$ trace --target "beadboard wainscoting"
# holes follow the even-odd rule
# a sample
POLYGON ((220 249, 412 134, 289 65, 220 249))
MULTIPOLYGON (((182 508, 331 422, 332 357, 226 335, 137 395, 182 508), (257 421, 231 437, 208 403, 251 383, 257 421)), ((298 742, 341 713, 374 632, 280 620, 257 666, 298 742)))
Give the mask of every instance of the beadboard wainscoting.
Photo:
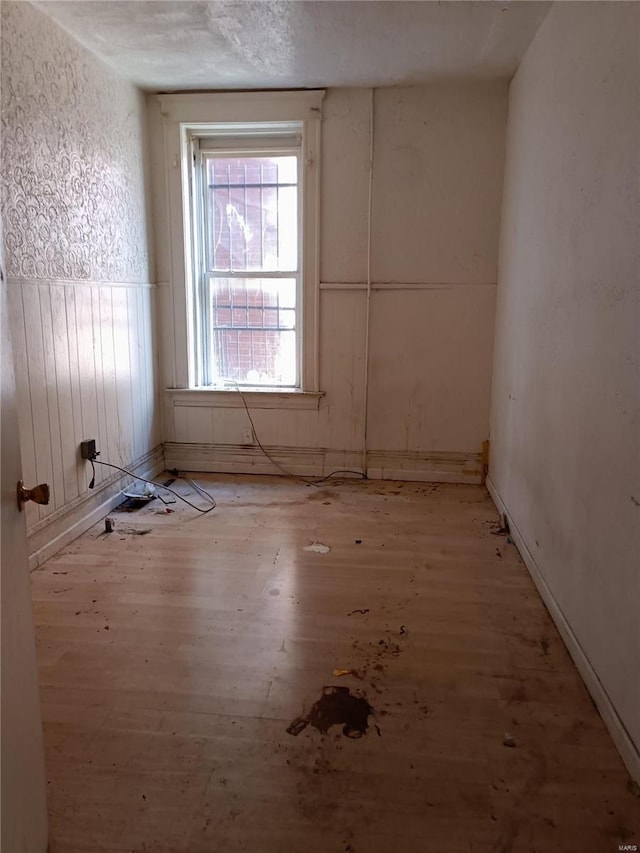
POLYGON ((51 553, 50 543, 66 535, 87 514, 85 528, 95 521, 93 509, 112 498, 122 478, 110 469, 96 465, 95 491, 87 489, 92 475, 90 464, 80 458, 79 445, 85 438, 95 438, 103 460, 121 466, 133 465, 150 474, 162 469, 158 422, 155 400, 153 325, 156 289, 148 283, 55 280, 8 278, 10 320, 14 345, 18 412, 23 461, 23 477, 27 486, 46 481, 50 486, 50 502, 46 507, 28 503, 25 507, 31 557, 39 553, 36 563, 51 553))
POLYGON ((95 491, 89 490, 91 466, 80 458, 80 442, 94 438, 103 461, 151 472, 160 464, 154 451, 161 443, 157 405, 156 336, 155 332, 156 294, 149 212, 145 97, 29 3, 2 3, 2 145, 0 194, 10 320, 13 340, 23 477, 27 486, 45 482, 51 487, 48 506, 25 506, 32 565, 97 520, 96 507, 112 497, 118 481, 112 470, 97 466, 95 491))
MULTIPOLYGON (((29 570, 32 571, 102 519, 106 515, 123 502, 122 490, 126 484, 135 481, 117 472, 112 473, 91 491, 77 498, 28 529, 29 570)), ((137 476, 151 479, 164 470, 164 455, 162 445, 158 445, 154 449, 128 464, 127 469, 137 476)))

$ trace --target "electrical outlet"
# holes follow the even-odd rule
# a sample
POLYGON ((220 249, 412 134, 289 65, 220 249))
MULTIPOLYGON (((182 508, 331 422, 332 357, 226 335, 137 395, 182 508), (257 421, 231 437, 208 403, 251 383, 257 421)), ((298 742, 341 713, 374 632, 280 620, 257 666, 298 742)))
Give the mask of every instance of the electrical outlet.
POLYGON ((98 454, 96 450, 96 439, 89 439, 81 442, 80 448, 80 452, 81 458, 87 460, 91 460, 95 459, 98 454))

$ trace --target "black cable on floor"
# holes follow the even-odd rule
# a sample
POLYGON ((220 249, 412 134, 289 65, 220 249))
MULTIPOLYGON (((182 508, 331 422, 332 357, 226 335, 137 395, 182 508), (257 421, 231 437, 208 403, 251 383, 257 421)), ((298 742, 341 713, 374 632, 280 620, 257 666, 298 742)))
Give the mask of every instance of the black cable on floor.
POLYGON ((165 490, 169 492, 189 506, 202 514, 207 514, 216 507, 216 502, 212 495, 196 486, 196 490, 205 496, 213 504, 207 509, 203 509, 195 505, 171 488, 139 476, 124 468, 95 458, 90 460, 94 474, 90 487, 91 489, 95 480, 95 471, 94 462, 117 470, 132 477, 137 480, 165 490))

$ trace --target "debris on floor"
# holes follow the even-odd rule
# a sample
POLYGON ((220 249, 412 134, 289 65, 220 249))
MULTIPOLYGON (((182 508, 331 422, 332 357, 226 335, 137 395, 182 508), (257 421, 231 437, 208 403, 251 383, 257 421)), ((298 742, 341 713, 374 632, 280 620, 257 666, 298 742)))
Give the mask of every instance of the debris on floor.
POLYGON ((293 720, 286 731, 294 736, 300 734, 309 724, 325 735, 332 725, 343 725, 343 735, 352 739, 359 738, 367 733, 369 715, 373 714, 374 710, 367 700, 365 695, 353 695, 348 687, 336 686, 324 686, 320 699, 315 702, 310 711, 305 717, 299 717, 293 720))
POLYGON ((304 547, 303 550, 309 552, 324 554, 331 552, 331 547, 318 542, 314 542, 309 545, 304 547))
POLYGON ((109 533, 113 532, 114 526, 114 521, 112 518, 108 517, 106 518, 105 519, 105 533, 109 533))
POLYGON ((378 642, 378 646, 382 647, 377 653, 377 657, 381 657, 387 654, 394 656, 399 656, 402 650, 398 644, 391 642, 390 637, 389 640, 381 639, 378 642))
POLYGON ((358 671, 354 669, 349 669, 337 668, 332 671, 333 677, 342 677, 348 675, 350 675, 356 678, 361 679, 362 677, 358 671))
POLYGON ((119 530, 119 534, 138 536, 142 536, 151 533, 151 528, 139 528, 129 527, 127 528, 123 528, 119 530))
POLYGON ((117 508, 118 512, 124 511, 129 512, 138 510, 157 497, 157 492, 155 486, 150 483, 135 483, 122 490, 121 493, 125 499, 117 508))
POLYGON ((124 501, 116 507, 114 511, 119 513, 124 512, 130 513, 135 512, 148 505, 150 499, 142 498, 136 498, 126 497, 124 501))
POLYGON ((157 496, 157 492, 155 486, 151 483, 146 482, 142 484, 136 483, 121 490, 121 491, 124 496, 133 500, 142 501, 147 501, 151 500, 157 496))
POLYGON ((308 726, 309 722, 307 718, 303 717, 298 717, 293 720, 286 730, 290 735, 296 736, 299 734, 308 726))
POLYGON ((510 529, 508 520, 506 514, 501 514, 499 522, 495 523, 498 525, 498 529, 493 530, 490 532, 494 535, 508 536, 510 529))
POLYGON ((331 505, 318 510, 326 493, 280 477, 211 475, 225 516, 194 519, 180 503, 171 519, 159 498, 128 515, 109 509, 115 532, 104 536, 104 520, 31 574, 40 664, 48 685, 42 693, 44 719, 59 721, 62 696, 66 720, 81 720, 89 735, 79 762, 77 725, 45 725, 52 813, 52 849, 68 849, 68 816, 80 812, 84 829, 97 850, 111 848, 122 837, 137 851, 186 846, 190 852, 233 849, 343 853, 465 849, 538 852, 614 850, 623 836, 635 841, 640 789, 631 782, 551 620, 507 536, 487 539, 499 518, 483 486, 441 485, 441 500, 420 484, 405 484, 401 502, 386 490, 376 498, 377 481, 346 485, 331 505), (190 645, 180 657, 189 670, 175 676, 175 655, 166 653, 166 641, 184 645, 186 635, 190 645), (357 727, 339 703, 366 702, 357 727), (327 537, 331 553, 307 553, 302 549, 327 537), (129 783, 106 787, 101 769, 129 783), (126 528, 150 529, 154 536, 125 535, 126 528), (202 727, 193 727, 194 709, 207 714, 202 727), (157 766, 174 767, 181 762, 181 773, 157 773, 157 766), (260 838, 260 819, 268 821, 269 839, 260 838), (72 630, 84 641, 69 645, 72 630), (384 751, 375 724, 383 728, 384 751), (149 750, 149 731, 158 731, 149 750), (177 808, 158 808, 162 800, 177 808))

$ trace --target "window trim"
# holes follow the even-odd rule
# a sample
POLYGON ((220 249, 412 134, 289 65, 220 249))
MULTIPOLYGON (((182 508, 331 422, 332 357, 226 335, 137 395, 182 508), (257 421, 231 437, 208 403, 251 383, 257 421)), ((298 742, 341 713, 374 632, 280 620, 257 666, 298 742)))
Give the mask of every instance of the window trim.
MULTIPOLYGON (((198 333, 191 283, 194 279, 196 268, 192 250, 191 137, 199 132, 206 133, 208 124, 228 123, 302 122, 301 162, 303 166, 300 177, 303 182, 302 238, 304 245, 302 276, 300 392, 319 392, 319 228, 321 119, 324 90, 306 91, 157 95, 163 120, 167 203, 171 265, 172 313, 175 353, 174 387, 186 389, 203 388, 221 393, 235 392, 196 384, 195 337, 198 333)), ((281 394, 282 390, 274 387, 263 392, 281 394)))
POLYGON ((266 125, 252 122, 253 128, 248 125, 242 126, 245 138, 263 143, 241 150, 242 141, 234 137, 236 147, 220 144, 227 141, 223 135, 224 129, 219 125, 211 125, 211 135, 193 134, 191 140, 193 164, 192 171, 194 208, 198 226, 197 232, 190 236, 198 256, 198 276, 192 285, 199 296, 199 315, 196 319, 201 336, 196 367, 204 387, 224 387, 227 382, 217 383, 211 381, 212 360, 211 350, 214 333, 211 314, 210 294, 211 280, 218 278, 290 278, 296 281, 295 330, 295 349, 296 367, 295 380, 293 384, 265 386, 275 391, 300 391, 303 385, 302 368, 303 363, 304 327, 302 315, 304 300, 304 243, 302 234, 304 201, 304 169, 302 161, 302 125, 298 121, 287 139, 280 136, 269 145, 271 137, 267 137, 264 144, 266 125), (229 156, 284 156, 295 157, 297 164, 296 192, 298 204, 297 221, 298 225, 296 263, 296 269, 260 270, 215 270, 210 265, 211 248, 207 220, 207 206, 206 161, 211 158, 229 156), (219 145, 211 145, 212 140, 218 141, 219 145))
POLYGON ((172 407, 236 408, 243 409, 246 401, 251 410, 260 409, 271 409, 318 410, 324 392, 307 392, 269 388, 242 388, 242 395, 234 388, 223 388, 208 387, 192 389, 165 389, 166 396, 172 407))

